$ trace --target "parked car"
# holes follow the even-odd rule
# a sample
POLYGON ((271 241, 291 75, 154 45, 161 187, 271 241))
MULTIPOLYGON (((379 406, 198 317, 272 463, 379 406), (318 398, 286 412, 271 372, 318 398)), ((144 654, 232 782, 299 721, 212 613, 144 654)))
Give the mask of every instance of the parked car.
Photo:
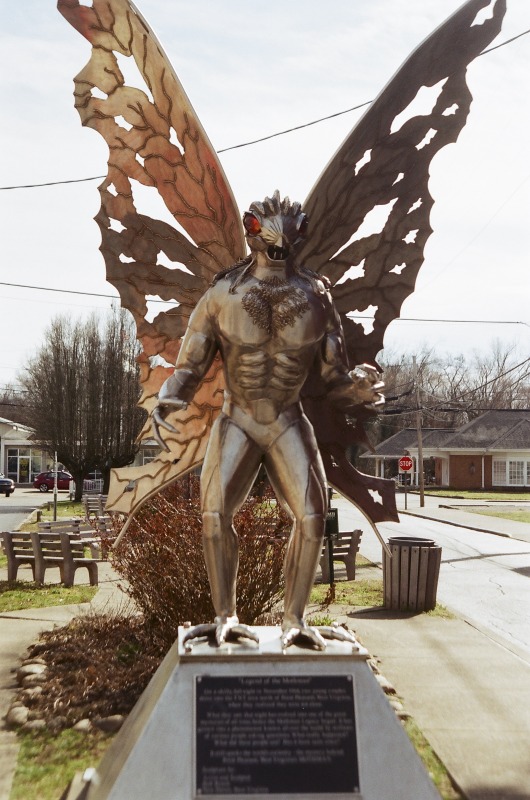
POLYGON ((7 498, 13 493, 15 489, 15 485, 13 479, 7 478, 2 474, 0 474, 0 493, 4 493, 7 498))
MULTIPOLYGON (((55 473, 53 471, 49 471, 38 474, 33 483, 33 487, 38 489, 42 492, 46 492, 54 488, 55 473)), ((61 470, 57 471, 57 488, 60 490, 68 490, 70 483, 73 479, 72 475, 68 472, 61 470)))

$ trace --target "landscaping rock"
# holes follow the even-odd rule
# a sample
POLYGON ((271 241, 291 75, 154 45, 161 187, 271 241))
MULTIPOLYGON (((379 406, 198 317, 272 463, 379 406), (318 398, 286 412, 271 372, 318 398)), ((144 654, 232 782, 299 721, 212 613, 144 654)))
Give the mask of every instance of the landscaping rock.
POLYGON ((94 726, 100 730, 104 732, 111 733, 115 733, 122 727, 125 717, 122 715, 116 714, 118 715, 113 715, 93 721, 94 726))
POLYGON ((27 723, 29 715, 29 709, 22 705, 17 705, 11 707, 6 716, 6 722, 8 726, 13 727, 20 727, 27 723))
POLYGON ((36 663, 32 661, 32 662, 24 665, 17 669, 16 673, 19 684, 23 684, 23 682, 27 677, 35 675, 40 675, 46 670, 46 666, 41 663, 36 663))
POLYGON ((37 657, 33 657, 31 658, 27 658, 22 661, 22 665, 25 666, 32 664, 38 664, 46 666, 46 663, 44 659, 37 657))
POLYGON ((385 693, 386 694, 394 694, 396 693, 395 689, 389 681, 382 674, 378 673, 374 673, 377 681, 385 693))
POLYGON ((40 673, 28 674, 22 680, 21 684, 23 688, 29 688, 39 684, 45 682, 46 678, 44 671, 40 673))
POLYGON ((58 715, 47 722, 47 728, 52 732, 58 732, 63 729, 67 726, 67 722, 66 717, 58 715))
POLYGON ((73 730, 80 732, 87 733, 92 730, 92 723, 90 719, 86 718, 79 721, 73 726, 73 730))
POLYGON ((39 696, 43 691, 43 687, 39 685, 23 689, 21 693, 24 699, 29 700, 33 699, 39 696))
POLYGON ((38 730, 42 730, 46 728, 46 723, 44 719, 34 719, 27 722, 21 727, 21 731, 25 732, 38 730))

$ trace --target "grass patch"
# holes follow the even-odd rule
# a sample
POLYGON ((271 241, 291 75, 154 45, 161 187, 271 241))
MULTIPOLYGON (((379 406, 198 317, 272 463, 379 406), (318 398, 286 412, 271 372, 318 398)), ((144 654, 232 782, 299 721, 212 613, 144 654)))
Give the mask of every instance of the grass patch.
POLYGON ((97 591, 97 587, 78 585, 70 588, 66 588, 59 584, 53 584, 41 586, 32 582, 18 581, 10 583, 6 581, 0 581, 0 612, 17 611, 32 608, 38 608, 63 605, 86 603, 91 601, 97 591))
POLYGON ((372 567, 376 566, 375 564, 359 553, 357 553, 356 558, 356 568, 369 566, 372 567))
POLYGON ((460 792, 454 785, 444 766, 412 718, 408 718, 403 724, 406 731, 410 739, 441 796, 443 800, 465 800, 464 796, 460 792))
POLYGON ((310 604, 317 604, 325 607, 331 603, 342 605, 364 607, 379 606, 383 606, 383 591, 382 580, 369 578, 371 579, 358 579, 354 581, 340 581, 335 584, 335 593, 334 598, 330 597, 330 588, 328 584, 323 584, 315 585, 311 593, 310 600, 310 604))
POLYGON ((0 568, 6 568, 7 566, 7 556, 0 552, 0 568))
POLYGON ((502 509, 494 509, 490 508, 484 509, 475 508, 470 506, 463 509, 468 513, 506 519, 518 522, 530 523, 530 510, 522 509, 512 509, 508 508, 502 509))
POLYGON ((307 620, 308 625, 313 626, 332 626, 335 620, 329 615, 323 614, 313 614, 308 615, 307 620))
POLYGON ((437 603, 434 609, 423 613, 425 613, 429 616, 434 617, 445 619, 455 619, 456 616, 444 606, 437 603))
MULTIPOLYGON (((75 503, 68 500, 57 502, 57 519, 65 518, 67 519, 77 517, 85 519, 85 509, 83 503, 75 503)), ((48 506, 41 507, 41 521, 53 521, 54 515, 53 500, 49 502, 48 506)), ((23 524, 20 528, 21 531, 34 531, 38 530, 38 526, 37 521, 23 524)))
POLYGON ((46 732, 20 734, 20 748, 17 767, 9 800, 57 800, 77 772, 96 765, 112 740, 112 736, 98 732, 83 734, 69 729, 57 734, 46 732))
MULTIPOLYGON (((485 502, 504 501, 530 501, 530 492, 505 492, 460 490, 442 489, 430 489, 424 493, 427 495, 457 499, 464 499, 481 500, 485 502)), ((417 494, 416 490, 414 493, 417 494)))

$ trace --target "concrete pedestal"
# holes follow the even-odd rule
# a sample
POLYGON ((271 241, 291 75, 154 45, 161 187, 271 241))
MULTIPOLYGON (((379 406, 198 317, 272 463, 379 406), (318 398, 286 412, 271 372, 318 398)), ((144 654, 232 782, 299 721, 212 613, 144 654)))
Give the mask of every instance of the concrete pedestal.
POLYGON ((281 651, 279 628, 258 627, 259 645, 251 642, 214 647, 201 642, 186 651, 182 644, 183 630, 93 775, 82 796, 88 800, 191 800, 195 798, 266 798, 361 798, 365 800, 439 800, 439 795, 366 662, 368 653, 347 643, 330 642, 324 653, 294 647, 281 651))

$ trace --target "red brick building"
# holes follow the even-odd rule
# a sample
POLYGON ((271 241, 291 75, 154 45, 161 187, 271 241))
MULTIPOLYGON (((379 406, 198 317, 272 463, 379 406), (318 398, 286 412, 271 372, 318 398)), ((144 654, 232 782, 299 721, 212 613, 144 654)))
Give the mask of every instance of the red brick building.
MULTIPOLYGON (((530 488, 530 410, 526 409, 510 410, 490 410, 458 429, 437 429, 427 428, 422 430, 423 450, 423 467, 426 484, 451 487, 458 489, 489 489, 499 487, 530 488)), ((418 452, 417 431, 408 427, 378 445, 374 454, 367 454, 362 457, 375 459, 375 474, 383 476, 399 477, 397 459, 406 452, 413 458, 412 484, 417 483, 418 469, 418 452)))

